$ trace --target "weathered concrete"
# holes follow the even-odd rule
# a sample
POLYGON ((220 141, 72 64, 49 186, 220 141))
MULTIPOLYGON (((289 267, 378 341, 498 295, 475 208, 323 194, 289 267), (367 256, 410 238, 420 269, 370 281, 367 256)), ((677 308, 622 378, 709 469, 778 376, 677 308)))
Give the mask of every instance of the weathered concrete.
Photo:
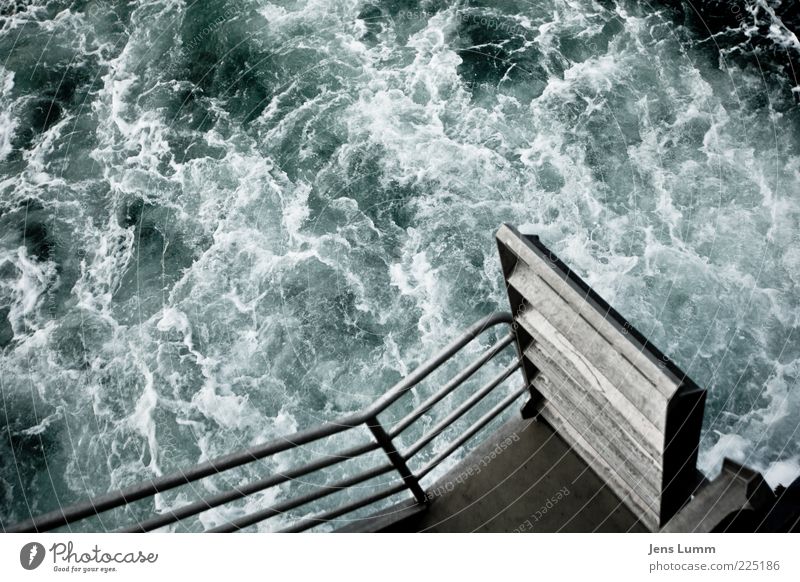
POLYGON ((504 224, 496 235, 512 313, 515 338, 529 400, 523 408, 524 415, 538 420, 513 419, 491 435, 449 473, 426 490, 427 505, 408 500, 355 525, 349 530, 409 532, 589 532, 666 531, 794 531, 800 528, 800 480, 773 494, 760 474, 727 460, 722 475, 710 483, 695 469, 706 393, 538 240, 504 224))
POLYGON ((696 460, 706 392, 697 387, 684 373, 552 253, 535 237, 522 235, 509 225, 502 225, 496 236, 516 332, 516 338, 526 384, 531 387, 538 414, 548 421, 651 531, 657 530, 684 505, 697 485, 696 460))
POLYGON ((430 501, 428 510, 391 525, 381 524, 382 531, 457 532, 608 532, 647 531, 637 518, 553 429, 542 421, 515 418, 504 425, 427 491, 430 501), (498 449, 503 442, 507 448, 498 449))

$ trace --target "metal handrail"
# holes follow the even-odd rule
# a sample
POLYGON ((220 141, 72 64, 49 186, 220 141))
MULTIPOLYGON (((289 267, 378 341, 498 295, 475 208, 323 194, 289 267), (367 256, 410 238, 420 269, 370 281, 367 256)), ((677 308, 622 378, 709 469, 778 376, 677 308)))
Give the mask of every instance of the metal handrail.
POLYGON ((515 361, 503 370, 501 374, 497 376, 483 387, 472 395, 463 403, 438 423, 434 427, 428 434, 423 436, 414 443, 408 450, 404 452, 405 457, 412 457, 431 442, 448 427, 476 405, 514 372, 519 369, 521 365, 519 361, 515 361))
POLYGON ((466 368, 460 372, 444 386, 397 423, 390 431, 390 435, 394 437, 398 435, 441 400, 456 389, 465 381, 470 377, 481 367, 514 341, 515 337, 513 333, 510 333, 487 350, 476 360, 466 368))
POLYGON ((213 508, 236 500, 291 480, 297 479, 311 473, 378 449, 379 445, 374 443, 367 444, 352 448, 338 455, 328 457, 305 465, 297 469, 265 478, 224 492, 167 512, 119 531, 128 533, 152 531, 213 508))
POLYGON ((513 325, 513 319, 510 313, 495 313, 475 323, 432 358, 425 362, 365 409, 336 420, 194 466, 42 515, 7 528, 7 532, 41 532, 55 529, 216 474, 361 426, 368 428, 375 441, 311 462, 280 475, 274 475, 178 508, 125 528, 119 531, 151 531, 232 501, 381 448, 390 462, 301 496, 244 516, 208 531, 235 531, 276 515, 307 504, 340 490, 393 471, 398 474, 402 482, 366 498, 303 520, 282 531, 302 531, 339 516, 372 504, 406 489, 412 492, 418 503, 426 503, 427 498, 418 481, 499 414, 525 391, 524 387, 509 396, 483 416, 442 453, 438 455, 416 475, 406 463, 444 430, 502 383, 521 366, 518 352, 513 363, 435 426, 431 433, 420 437, 407 451, 399 452, 393 440, 433 406, 463 383, 485 364, 511 344, 515 337, 513 329, 387 432, 378 420, 378 415, 436 370, 486 330, 501 324, 513 325))

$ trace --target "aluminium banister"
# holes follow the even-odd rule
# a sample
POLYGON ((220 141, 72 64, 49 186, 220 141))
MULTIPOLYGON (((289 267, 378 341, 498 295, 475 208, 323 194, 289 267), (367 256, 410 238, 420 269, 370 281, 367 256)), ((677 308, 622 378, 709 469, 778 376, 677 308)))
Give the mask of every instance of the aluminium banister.
MULTIPOLYGON (((479 320, 434 356, 416 368, 365 409, 342 417, 336 420, 208 461, 187 469, 181 470, 53 511, 8 527, 7 532, 39 532, 52 530, 205 478, 325 438, 366 425, 378 442, 354 447, 338 455, 308 463, 279 475, 273 475, 209 497, 126 527, 119 531, 151 531, 292 479, 336 464, 346 459, 382 448, 392 462, 387 471, 396 470, 403 479, 403 484, 382 495, 370 496, 378 500, 408 487, 421 504, 426 498, 418 481, 421 476, 415 475, 405 463, 413 454, 404 456, 397 449, 393 440, 396 436, 513 342, 514 331, 501 339, 413 411, 387 432, 377 420, 377 416, 426 378, 485 331, 500 324, 512 325, 513 319, 510 313, 496 313, 479 320)), ((471 397, 456 416, 447 416, 452 423, 519 367, 519 357, 488 389, 485 385, 479 398, 471 397)), ((275 507, 298 507, 318 497, 301 496, 257 513, 268 516, 274 514, 275 507)), ((246 516, 228 527, 221 526, 213 531, 241 529, 246 520, 246 516)), ((344 484, 386 467, 379 467, 345 480, 344 484)), ((341 507, 322 515, 343 515, 341 507)), ((303 522, 307 524, 322 519, 318 517, 303 522)), ((440 433, 435 431, 429 442, 440 433)))

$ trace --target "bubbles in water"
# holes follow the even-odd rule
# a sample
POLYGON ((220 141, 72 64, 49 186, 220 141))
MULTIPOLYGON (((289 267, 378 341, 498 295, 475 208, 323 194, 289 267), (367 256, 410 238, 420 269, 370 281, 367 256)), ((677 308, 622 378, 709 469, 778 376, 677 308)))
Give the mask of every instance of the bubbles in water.
MULTIPOLYGON (((466 326, 491 311, 507 309, 492 233, 504 221, 536 234, 709 392, 700 468, 712 473, 725 454, 762 470, 772 482, 784 482, 798 471, 795 327, 798 291, 798 115, 794 80, 764 62, 753 63, 737 40, 717 49, 673 14, 628 2, 333 2, 254 2, 182 3, 168 1, 120 6, 114 3, 18 2, 0 14, 0 50, 9 56, 0 70, 0 372, 8 441, 1 441, 0 515, 5 522, 246 446, 361 408, 466 326)), ((757 0, 763 40, 787 53, 798 49, 763 1, 757 0)), ((177 493, 158 499, 163 508, 183 500, 177 493)), ((203 523, 220 523, 213 511, 203 523)))

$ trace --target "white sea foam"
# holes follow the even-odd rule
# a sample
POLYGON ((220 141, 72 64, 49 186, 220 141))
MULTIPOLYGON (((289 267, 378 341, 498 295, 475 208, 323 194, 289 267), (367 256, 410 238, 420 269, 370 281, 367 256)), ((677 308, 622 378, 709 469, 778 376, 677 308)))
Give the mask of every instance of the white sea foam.
POLYGON ((6 70, 4 67, 0 66, 0 105, 3 109, 0 113, 0 161, 6 158, 12 149, 12 142, 17 124, 17 121, 8 110, 11 104, 11 92, 14 86, 14 73, 6 70))
MULTIPOLYGON (((536 234, 710 392, 700 467, 712 476, 725 455, 760 468, 772 484, 790 481, 798 467, 795 331, 800 264, 797 248, 800 147, 789 129, 797 110, 781 106, 785 87, 772 85, 746 67, 717 72, 659 16, 628 3, 612 14, 594 2, 552 2, 536 13, 504 14, 502 7, 453 6, 420 18, 359 17, 362 3, 314 1, 295 6, 261 2, 252 13, 219 23, 196 44, 186 3, 160 1, 135 5, 129 17, 106 5, 89 17, 71 9, 52 19, 32 7, 10 19, 0 34, 5 42, 24 19, 42 19, 41 32, 78 65, 79 104, 63 101, 63 115, 45 131, 34 131, 19 174, 0 176, 4 213, 30 207, 32 226, 53 249, 51 256, 33 257, 16 221, 0 237, 0 309, 7 308, 14 339, 0 357, 4 391, 27 424, 13 430, 58 441, 73 452, 59 487, 82 493, 118 486, 281 435, 362 407, 488 310, 507 308, 491 235, 504 220, 536 234), (40 378, 40 415, 33 419, 21 402, 31 376, 40 378), (500 51, 512 61, 494 69, 475 55, 482 48, 500 51), (506 31, 518 44, 483 37, 506 31), (218 66, 198 74, 203 58, 218 66), (80 84, 98 78, 91 91, 80 84)), ((5 101, 0 120, 0 162, 7 163, 23 128, 17 116, 33 97, 52 100, 51 93, 5 101)), ((277 489, 199 518, 207 527, 281 499, 277 489)), ((0 75, 3 98, 21 91, 19 70, 11 67, 0 75)), ((269 469, 287 470, 294 460, 285 457, 236 477, 244 481, 269 469)), ((189 500, 178 493, 158 498, 162 510, 189 500)), ((423 385, 408 398, 418 404, 427 394, 423 385)), ((45 51, 43 66, 55 68, 58 60, 45 51)), ((770 35, 794 47, 778 26, 770 35)))

